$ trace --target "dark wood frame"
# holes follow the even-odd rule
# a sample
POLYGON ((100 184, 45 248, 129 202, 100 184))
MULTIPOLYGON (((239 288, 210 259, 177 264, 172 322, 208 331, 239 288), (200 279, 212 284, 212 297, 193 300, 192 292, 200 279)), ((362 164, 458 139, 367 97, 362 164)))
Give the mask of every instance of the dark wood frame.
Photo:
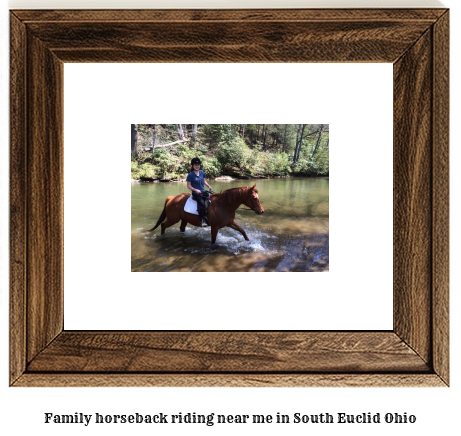
POLYGON ((17 386, 447 386, 449 382, 448 263, 448 79, 449 11, 445 9, 392 10, 388 9, 342 10, 191 10, 93 11, 85 10, 11 11, 11 169, 10 222, 11 248, 10 385, 17 386), (63 62, 392 62, 394 70, 394 327, 392 331, 363 332, 359 331, 270 331, 144 332, 63 331, 63 200, 63 62))

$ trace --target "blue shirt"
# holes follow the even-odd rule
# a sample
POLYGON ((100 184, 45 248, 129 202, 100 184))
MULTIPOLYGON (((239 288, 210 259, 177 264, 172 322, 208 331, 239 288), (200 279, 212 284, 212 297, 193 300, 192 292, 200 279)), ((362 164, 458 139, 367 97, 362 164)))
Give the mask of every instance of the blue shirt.
POLYGON ((206 177, 204 171, 200 170, 199 171, 199 175, 198 177, 194 171, 193 171, 189 173, 186 179, 186 181, 191 183, 191 186, 195 189, 197 189, 204 193, 205 189, 204 184, 204 180, 206 177))

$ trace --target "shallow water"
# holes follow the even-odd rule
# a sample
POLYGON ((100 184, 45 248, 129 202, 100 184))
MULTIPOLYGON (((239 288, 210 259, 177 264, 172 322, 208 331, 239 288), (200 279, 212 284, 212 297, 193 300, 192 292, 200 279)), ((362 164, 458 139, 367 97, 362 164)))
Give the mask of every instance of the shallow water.
MULTIPOLYGON (((185 183, 152 183, 132 184, 132 207, 131 250, 132 272, 161 271, 235 271, 329 271, 329 178, 289 178, 284 179, 259 180, 256 182, 261 202, 265 210, 265 214, 257 216, 254 212, 238 209, 236 213, 236 222, 245 229, 250 241, 245 241, 240 233, 229 228, 220 229, 215 245, 211 244, 210 228, 199 228, 188 225, 184 234, 180 232, 179 223, 167 229, 164 235, 160 237, 160 227, 153 232, 145 235, 142 231, 153 228, 163 210, 165 198, 170 195, 176 195, 187 191, 185 183)), ((255 181, 242 180, 226 182, 209 181, 215 192, 236 187, 253 185, 255 181)))

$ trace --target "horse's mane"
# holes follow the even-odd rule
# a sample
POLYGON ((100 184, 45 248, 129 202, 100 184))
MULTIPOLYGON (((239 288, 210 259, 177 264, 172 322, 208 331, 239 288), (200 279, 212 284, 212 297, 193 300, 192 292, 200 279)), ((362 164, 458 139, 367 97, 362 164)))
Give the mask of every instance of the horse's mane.
MULTIPOLYGON (((240 202, 243 194, 253 187, 238 187, 236 188, 232 188, 225 190, 213 195, 213 200, 216 201, 228 204, 234 204, 240 202)), ((253 190, 257 193, 258 192, 256 188, 253 190)))

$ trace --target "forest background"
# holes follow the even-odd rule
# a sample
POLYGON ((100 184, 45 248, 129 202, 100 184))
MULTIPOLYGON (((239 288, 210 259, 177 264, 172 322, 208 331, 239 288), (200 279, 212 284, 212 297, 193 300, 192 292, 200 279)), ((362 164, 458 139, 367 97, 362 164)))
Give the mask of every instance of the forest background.
POLYGON ((329 124, 131 124, 131 179, 145 181, 182 181, 191 170, 190 160, 194 157, 199 157, 202 162, 202 168, 208 178, 212 179, 222 176, 246 179, 297 176, 312 177, 329 175, 329 124))

